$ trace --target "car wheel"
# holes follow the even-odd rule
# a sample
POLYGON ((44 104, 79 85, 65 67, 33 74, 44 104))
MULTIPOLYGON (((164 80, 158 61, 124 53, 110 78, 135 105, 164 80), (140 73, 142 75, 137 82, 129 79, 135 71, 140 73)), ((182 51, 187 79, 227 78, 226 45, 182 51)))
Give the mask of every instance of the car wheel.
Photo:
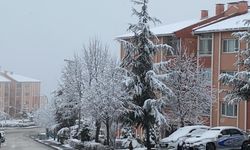
POLYGON ((177 150, 183 150, 182 146, 178 145, 177 148, 177 150))
POLYGON ((244 142, 243 142, 241 150, 247 150, 248 148, 248 143, 250 143, 246 141, 244 142))
POLYGON ((206 150, 216 150, 215 145, 212 143, 207 143, 206 146, 206 150))

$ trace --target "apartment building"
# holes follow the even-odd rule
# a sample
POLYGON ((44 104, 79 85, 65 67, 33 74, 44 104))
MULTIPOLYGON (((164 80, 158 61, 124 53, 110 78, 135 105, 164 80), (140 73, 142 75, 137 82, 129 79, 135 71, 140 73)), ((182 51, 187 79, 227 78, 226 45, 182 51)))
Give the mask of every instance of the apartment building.
POLYGON ((40 106, 40 81, 38 80, 22 76, 11 72, 6 71, 4 72, 0 72, 0 79, 2 78, 6 80, 7 81, 0 81, 0 85, 2 85, 3 84, 5 88, 4 89, 0 88, 0 90, 4 90, 4 93, 0 92, 0 98, 3 97, 3 99, 0 99, 0 110, 2 108, 2 104, 4 104, 4 112, 5 112, 14 117, 17 117, 21 115, 21 113, 26 112, 31 112, 39 108, 40 106))
POLYGON ((10 98, 10 88, 11 80, 8 79, 2 76, 0 76, 0 112, 3 112, 8 113, 8 109, 10 98))
MULTIPOLYGON (((210 126, 227 125, 236 126, 244 130, 250 129, 250 107, 250 102, 241 102, 238 104, 230 104, 223 102, 224 93, 220 91, 228 87, 222 86, 218 79, 220 73, 226 73, 233 74, 239 70, 234 64, 238 58, 236 57, 239 50, 247 47, 246 43, 237 41, 232 35, 233 32, 242 31, 246 31, 247 27, 242 20, 250 18, 250 14, 248 11, 248 1, 239 1, 225 4, 216 4, 215 9, 215 16, 211 17, 208 17, 208 10, 201 10, 201 15, 200 19, 185 21, 154 28, 151 30, 159 39, 161 45, 166 43, 178 49, 187 51, 190 56, 196 56, 198 64, 202 64, 209 80, 215 96, 211 109, 210 120, 210 126)), ((158 62, 172 56, 166 53, 160 52, 162 53, 157 54, 154 61, 158 62)), ((130 40, 132 33, 116 37, 119 39, 130 40)), ((120 54, 122 59, 124 56, 124 50, 121 44, 120 54)))
POLYGON ((227 7, 227 11, 223 12, 226 15, 232 15, 228 19, 219 20, 214 23, 207 24, 201 27, 194 29, 194 34, 198 36, 198 54, 201 59, 205 53, 207 57, 211 57, 212 82, 211 84, 215 94, 214 102, 212 106, 210 126, 229 125, 236 126, 244 130, 250 130, 250 103, 246 101, 235 104, 227 104, 223 99, 226 93, 220 92, 224 89, 227 89, 228 87, 222 85, 218 80, 220 74, 223 73, 233 74, 239 70, 238 66, 234 65, 238 58, 237 55, 240 49, 244 49, 247 47, 247 43, 241 42, 234 38, 232 35, 233 32, 246 31, 248 27, 243 20, 250 18, 250 14, 248 11, 248 5, 247 1, 240 1, 238 2, 228 3, 227 7))

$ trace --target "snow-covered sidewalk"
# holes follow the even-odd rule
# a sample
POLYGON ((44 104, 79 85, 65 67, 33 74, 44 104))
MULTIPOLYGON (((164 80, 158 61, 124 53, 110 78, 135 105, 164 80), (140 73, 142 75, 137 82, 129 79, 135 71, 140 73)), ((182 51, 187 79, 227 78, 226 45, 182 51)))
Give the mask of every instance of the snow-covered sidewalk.
POLYGON ((35 125, 35 123, 28 120, 16 120, 12 119, 14 120, 4 120, 0 121, 0 127, 6 127, 4 128, 9 127, 11 128, 12 127, 32 127, 30 126, 34 127, 35 125))
POLYGON ((43 144, 48 146, 56 150, 72 150, 74 149, 69 147, 71 146, 67 145, 62 145, 62 144, 58 142, 53 140, 53 139, 46 140, 42 140, 34 139, 36 141, 43 144))

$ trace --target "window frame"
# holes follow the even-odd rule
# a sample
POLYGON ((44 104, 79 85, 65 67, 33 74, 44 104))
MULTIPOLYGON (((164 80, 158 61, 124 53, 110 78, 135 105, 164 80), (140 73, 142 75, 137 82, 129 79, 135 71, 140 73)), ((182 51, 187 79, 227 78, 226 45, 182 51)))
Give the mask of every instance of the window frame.
POLYGON ((239 51, 240 45, 239 40, 232 38, 228 38, 226 39, 222 39, 222 52, 225 53, 237 53, 239 51), (234 46, 233 50, 234 49, 232 52, 231 49, 229 49, 230 46, 229 41, 235 41, 233 42, 234 46), (226 46, 226 50, 225 47, 224 42, 226 42, 227 48, 226 46), (237 42, 237 46, 236 48, 236 44, 237 42))
POLYGON ((238 108, 238 104, 230 104, 223 102, 221 104, 221 116, 226 117, 228 117, 237 118, 238 114, 238 110, 237 112, 238 108), (229 115, 228 109, 229 110, 231 109, 228 107, 232 106, 231 110, 233 111, 231 112, 230 113, 229 115), (231 114, 232 113, 232 116, 231 114))
POLYGON ((199 55, 211 55, 213 50, 213 36, 210 32, 209 34, 203 34, 199 36, 199 55), (200 48, 205 46, 201 46, 203 42, 207 43, 207 50, 202 50, 202 48, 200 48), (209 49, 209 44, 212 44, 210 45, 211 49, 209 49))

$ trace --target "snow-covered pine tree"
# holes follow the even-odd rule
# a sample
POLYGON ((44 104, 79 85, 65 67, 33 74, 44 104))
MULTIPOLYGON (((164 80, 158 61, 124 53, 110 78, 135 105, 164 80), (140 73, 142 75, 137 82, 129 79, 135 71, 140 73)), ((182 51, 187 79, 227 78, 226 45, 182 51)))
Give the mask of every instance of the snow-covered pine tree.
MULTIPOLYGON (((248 45, 248 48, 244 49, 240 49, 238 55, 238 59, 236 63, 235 64, 239 67, 239 71, 235 74, 231 75, 224 73, 220 74, 219 80, 223 83, 222 84, 226 85, 230 87, 228 90, 224 90, 225 93, 226 91, 226 97, 225 95, 224 100, 230 103, 236 103, 243 100, 249 100, 250 96, 250 49, 248 45)), ((250 20, 244 20, 246 25, 248 26, 248 31, 238 32, 233 33, 232 35, 236 38, 240 40, 240 41, 249 45, 250 43, 250 29, 249 24, 250 26, 250 20)))
POLYGON ((148 6, 148 0, 131 0, 135 4, 141 6, 141 10, 137 11, 134 7, 132 10, 134 15, 138 17, 138 24, 130 24, 128 30, 134 34, 129 41, 121 40, 125 51, 125 55, 122 61, 121 66, 127 69, 127 77, 125 83, 127 86, 127 92, 131 94, 132 99, 130 104, 128 108, 130 111, 122 118, 124 122, 131 125, 135 125, 141 127, 145 130, 146 140, 146 145, 147 149, 151 149, 150 138, 150 130, 154 125, 156 123, 161 123, 166 121, 164 116, 162 114, 162 109, 165 104, 162 100, 157 100, 156 91, 165 91, 164 95, 165 95, 169 98, 175 96, 171 91, 166 85, 155 78, 155 74, 153 70, 153 59, 157 52, 162 48, 169 50, 171 47, 167 45, 155 45, 153 40, 158 40, 156 36, 151 32, 149 26, 149 22, 155 23, 160 20, 158 20, 149 16, 148 11, 147 4, 148 6))

